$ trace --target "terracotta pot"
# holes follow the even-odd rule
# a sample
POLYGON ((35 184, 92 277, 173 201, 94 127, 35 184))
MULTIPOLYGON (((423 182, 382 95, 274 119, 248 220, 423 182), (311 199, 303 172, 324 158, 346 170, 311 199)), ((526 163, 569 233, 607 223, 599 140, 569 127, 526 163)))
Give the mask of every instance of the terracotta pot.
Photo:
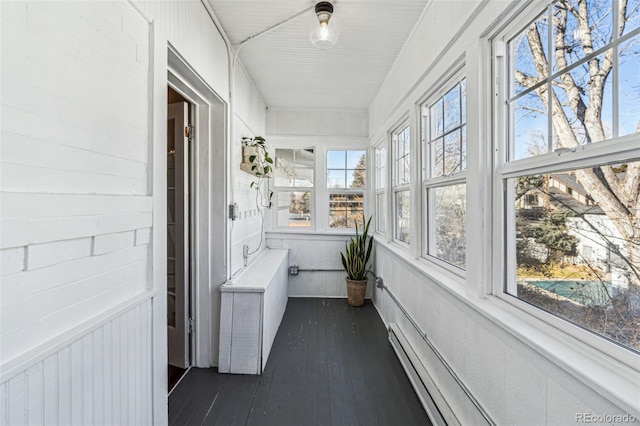
POLYGON ((348 278, 346 278, 347 289, 348 299, 348 304, 352 306, 363 306, 364 302, 366 290, 368 280, 351 280, 348 278))

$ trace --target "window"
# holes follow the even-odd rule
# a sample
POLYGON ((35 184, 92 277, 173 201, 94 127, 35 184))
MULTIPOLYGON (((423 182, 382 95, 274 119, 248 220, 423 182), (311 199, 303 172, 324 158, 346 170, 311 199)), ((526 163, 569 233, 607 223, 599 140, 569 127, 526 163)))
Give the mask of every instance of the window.
POLYGON ((278 227, 301 227, 308 228, 312 226, 312 208, 314 173, 314 149, 286 149, 276 148, 275 153, 274 184, 277 216, 276 221, 278 227))
POLYGON ((382 145, 375 148, 375 165, 376 171, 375 176, 375 195, 376 199, 375 204, 375 213, 376 231, 383 233, 385 232, 386 216, 386 181, 387 177, 386 174, 387 168, 386 164, 387 160, 387 149, 385 145, 382 145))
POLYGON ((504 142, 500 147, 503 164, 497 166, 496 179, 503 184, 504 217, 498 226, 505 228, 504 255, 508 266, 503 292, 571 322, 624 347, 640 351, 640 239, 640 154, 637 143, 640 126, 640 104, 637 91, 640 55, 640 9, 627 2, 592 0, 580 9, 577 0, 562 0, 550 5, 532 21, 525 22, 496 42, 506 45, 507 59, 497 58, 496 73, 504 82, 502 101, 497 103, 506 123, 504 142))
POLYGON ((356 224, 362 225, 364 221, 364 197, 366 186, 366 150, 328 150, 327 155, 327 188, 329 200, 329 228, 354 228, 356 224))
POLYGON ((405 125, 392 134, 393 166, 393 186, 394 208, 394 238, 408 244, 410 240, 410 173, 411 169, 410 164, 410 129, 409 125, 405 125))
POLYGON ((437 95, 422 106, 422 134, 426 159, 424 182, 424 190, 427 214, 425 226, 426 250, 425 255, 439 259, 464 270, 466 250, 466 79, 458 78, 446 85, 447 91, 443 94, 437 95))

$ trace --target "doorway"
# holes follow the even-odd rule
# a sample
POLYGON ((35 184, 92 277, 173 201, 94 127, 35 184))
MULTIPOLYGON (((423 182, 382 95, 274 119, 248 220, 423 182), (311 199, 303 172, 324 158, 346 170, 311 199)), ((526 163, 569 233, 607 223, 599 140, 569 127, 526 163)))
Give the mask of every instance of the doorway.
MULTIPOLYGON (((186 102, 188 106, 188 116, 193 125, 189 132, 192 137, 189 147, 187 170, 189 198, 188 212, 185 216, 189 221, 188 243, 183 244, 191 251, 187 257, 189 264, 189 284, 186 288, 185 305, 184 311, 191 314, 185 317, 187 322, 191 318, 191 335, 187 337, 185 343, 189 346, 175 345, 181 348, 188 347, 189 351, 184 357, 192 367, 205 368, 218 366, 219 327, 221 303, 218 288, 227 281, 227 253, 229 224, 231 220, 227 215, 227 189, 230 184, 227 178, 228 145, 228 125, 227 104, 213 89, 189 64, 172 45, 168 45, 167 85, 170 89, 167 104, 186 102)), ((165 241, 168 230, 158 227, 156 233, 164 233, 157 238, 165 241)), ((164 163, 166 147, 162 152, 162 174, 169 172, 164 163)), ((168 327, 168 320, 165 314, 157 320, 164 322, 158 326, 168 327)), ((179 138, 184 138, 184 133, 180 134, 173 128, 170 133, 179 138)), ((166 175, 160 179, 164 191, 166 175)), ((157 254, 163 257, 167 254, 162 251, 157 254)), ((163 213, 169 206, 162 205, 163 213)))
POLYGON ((192 244, 193 224, 191 217, 193 200, 192 157, 192 104, 178 92, 168 86, 167 141, 167 321, 168 365, 168 390, 171 391, 191 366, 192 348, 192 310, 191 306, 192 282, 192 268, 194 264, 192 244))

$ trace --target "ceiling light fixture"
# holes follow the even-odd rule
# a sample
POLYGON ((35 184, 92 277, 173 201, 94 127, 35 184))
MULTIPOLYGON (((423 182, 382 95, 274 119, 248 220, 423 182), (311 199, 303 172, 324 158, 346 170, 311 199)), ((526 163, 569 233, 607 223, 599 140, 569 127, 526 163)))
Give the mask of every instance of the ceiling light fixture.
POLYGON ((312 44, 316 47, 322 49, 327 49, 332 47, 338 40, 340 32, 339 22, 333 14, 334 8, 332 3, 328 1, 321 1, 316 3, 315 8, 315 12, 319 25, 314 25, 310 32, 310 39, 312 44))

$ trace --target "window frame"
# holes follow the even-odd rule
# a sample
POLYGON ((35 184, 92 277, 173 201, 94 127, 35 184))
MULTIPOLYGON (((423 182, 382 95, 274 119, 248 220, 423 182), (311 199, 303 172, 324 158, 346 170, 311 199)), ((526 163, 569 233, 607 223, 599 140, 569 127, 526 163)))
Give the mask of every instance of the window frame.
MULTIPOLYGON (((489 42, 491 49, 491 81, 493 142, 489 142, 494 153, 494 167, 490 172, 492 184, 492 205, 491 283, 486 291, 515 315, 522 313, 576 339, 569 342, 578 351, 584 351, 584 345, 590 346, 603 354, 631 367, 637 362, 637 353, 581 326, 527 302, 507 292, 508 286, 513 286, 516 268, 515 255, 515 197, 507 188, 507 180, 523 176, 567 171, 616 163, 640 160, 640 149, 637 145, 638 134, 616 136, 617 127, 612 132, 612 137, 596 143, 581 145, 574 149, 548 152, 540 155, 510 159, 513 130, 511 126, 513 118, 507 101, 515 99, 511 92, 511 71, 508 55, 508 42, 524 30, 543 13, 553 7, 555 1, 542 5, 533 3, 523 8, 506 27, 496 33, 489 42)), ((622 42, 618 39, 595 51, 593 57, 609 49, 616 51, 617 45, 640 34, 636 29, 622 37, 622 42)), ((547 82, 568 71, 573 65, 560 71, 553 72, 546 78, 547 82)), ((617 84, 614 84, 612 103, 618 105, 617 84)), ((614 106, 614 122, 618 122, 617 111, 614 106)), ((617 71, 616 64, 611 72, 617 71)))
MULTIPOLYGON (((421 243, 420 255, 422 259, 435 264, 460 277, 465 278, 465 269, 438 257, 431 253, 434 238, 432 236, 436 234, 433 206, 435 202, 433 190, 440 188, 457 185, 465 185, 465 192, 468 172, 467 167, 463 170, 440 176, 431 177, 434 164, 430 143, 429 134, 431 126, 430 114, 423 115, 422 111, 430 108, 464 80, 466 81, 466 76, 464 64, 460 64, 455 70, 439 80, 437 89, 422 99, 418 105, 420 125, 421 158, 422 166, 421 196, 422 214, 420 218, 422 222, 421 243)), ((443 132, 442 138, 456 129, 468 128, 467 120, 463 124, 461 119, 461 124, 448 132, 443 132)), ((465 139, 465 153, 467 153, 466 145, 469 140, 465 139)), ((465 240, 465 257, 467 253, 467 246, 465 240)), ((465 204, 465 217, 467 214, 467 208, 465 204)))
POLYGON ((411 176, 413 169, 411 162, 411 132, 412 126, 408 116, 391 132, 391 152, 388 160, 391 164, 391 181, 390 185, 391 203, 391 207, 387 206, 387 212, 391 211, 392 237, 392 241, 408 248, 411 243, 411 239, 408 241, 401 240, 398 236, 399 231, 397 201, 398 194, 404 192, 408 193, 410 205, 409 212, 410 212, 408 230, 408 236, 411 237, 411 213, 413 201, 411 195, 411 176), (408 143, 409 150, 400 157, 397 156, 398 141, 399 135, 407 131, 408 143), (406 182, 398 183, 399 177, 398 162, 402 159, 407 159, 409 162, 409 168, 406 182))
MULTIPOLYGON (((323 203, 326 207, 324 217, 324 221, 325 229, 330 232, 344 232, 351 233, 351 231, 355 231, 355 227, 334 228, 330 227, 330 196, 334 194, 357 194, 362 195, 363 215, 363 219, 366 221, 368 209, 367 208, 367 192, 369 188, 369 166, 370 158, 369 151, 366 147, 361 148, 355 147, 327 147, 324 151, 324 163, 323 161, 325 179, 323 184, 324 186, 323 203), (329 188, 328 183, 328 174, 329 170, 328 163, 328 157, 330 151, 341 151, 345 152, 354 151, 363 151, 365 156, 365 187, 357 189, 351 188, 329 188)), ((351 170, 350 169, 330 169, 333 170, 351 170)))
POLYGON ((389 164, 388 146, 386 141, 382 141, 373 147, 374 167, 375 167, 373 179, 374 180, 373 187, 374 198, 373 203, 373 210, 375 213, 375 232, 384 237, 387 233, 388 202, 387 189, 389 186, 388 174, 389 168, 389 164), (385 204, 382 209, 384 214, 384 220, 380 221, 380 216, 378 201, 381 197, 385 204), (384 155, 378 155, 384 149, 384 155), (381 181, 383 185, 379 186, 381 181))
POLYGON ((273 192, 273 207, 275 210, 272 220, 272 230, 279 232, 283 231, 300 233, 309 232, 315 232, 318 227, 316 209, 316 199, 317 175, 316 171, 317 163, 317 146, 306 146, 302 147, 292 146, 274 146, 274 162, 277 155, 277 150, 290 150, 294 151, 301 150, 313 150, 314 157, 313 174, 313 185, 309 187, 283 186, 275 186, 275 164, 274 167, 274 183, 272 188, 270 188, 273 192), (302 227, 282 226, 278 224, 278 193, 290 193, 292 192, 310 192, 310 204, 309 208, 311 221, 310 227, 302 227))

